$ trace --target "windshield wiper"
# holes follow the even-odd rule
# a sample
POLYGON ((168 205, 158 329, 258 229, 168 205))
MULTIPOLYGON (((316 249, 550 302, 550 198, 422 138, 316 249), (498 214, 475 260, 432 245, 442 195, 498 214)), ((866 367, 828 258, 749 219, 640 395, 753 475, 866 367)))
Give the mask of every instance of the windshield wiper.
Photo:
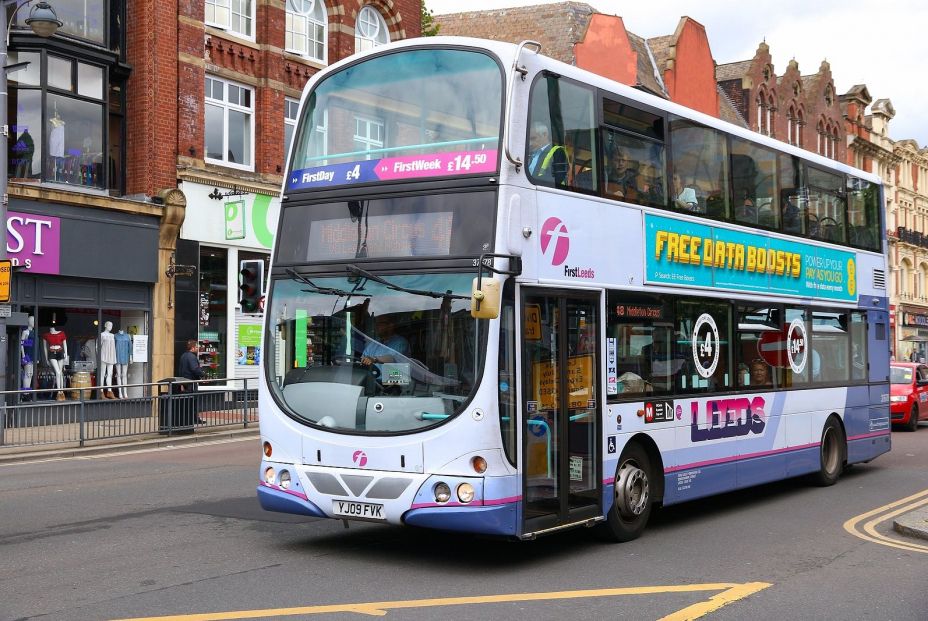
POLYGON ((391 282, 354 265, 348 265, 346 269, 350 273, 354 274, 383 285, 390 289, 414 295, 418 295, 430 297, 438 299, 470 299, 470 295, 464 295, 454 294, 449 290, 445 292, 441 292, 426 290, 421 290, 404 287, 391 282))
POLYGON ((312 292, 328 295, 335 295, 341 297, 348 296, 371 297, 371 294, 362 293, 358 293, 354 291, 346 291, 338 288, 321 286, 318 285, 306 277, 298 273, 291 268, 284 269, 288 275, 299 282, 312 288, 312 292))

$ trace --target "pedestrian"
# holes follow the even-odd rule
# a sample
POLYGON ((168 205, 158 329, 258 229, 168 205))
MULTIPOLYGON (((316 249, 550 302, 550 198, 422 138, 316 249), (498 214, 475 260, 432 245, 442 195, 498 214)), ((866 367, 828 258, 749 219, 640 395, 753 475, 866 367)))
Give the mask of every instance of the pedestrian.
MULTIPOLYGON (((180 358, 178 375, 183 378, 194 381, 188 384, 186 383, 181 384, 181 391, 195 393, 198 391, 198 385, 195 381, 204 378, 204 372, 199 363, 198 356, 198 341, 194 339, 189 339, 186 343, 187 349, 180 358)), ((199 417, 198 412, 196 412, 196 424, 205 424, 205 420, 199 417)), ((197 400, 192 400, 196 404, 197 400)))

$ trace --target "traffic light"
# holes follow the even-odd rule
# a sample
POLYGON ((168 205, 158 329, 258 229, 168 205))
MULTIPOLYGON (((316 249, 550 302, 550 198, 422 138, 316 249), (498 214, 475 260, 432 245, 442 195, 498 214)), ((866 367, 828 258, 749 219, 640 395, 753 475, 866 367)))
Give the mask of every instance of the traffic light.
POLYGON ((244 260, 240 262, 240 297, 239 301, 243 313, 257 313, 261 312, 260 303, 262 295, 262 291, 264 270, 264 262, 260 260, 244 260))

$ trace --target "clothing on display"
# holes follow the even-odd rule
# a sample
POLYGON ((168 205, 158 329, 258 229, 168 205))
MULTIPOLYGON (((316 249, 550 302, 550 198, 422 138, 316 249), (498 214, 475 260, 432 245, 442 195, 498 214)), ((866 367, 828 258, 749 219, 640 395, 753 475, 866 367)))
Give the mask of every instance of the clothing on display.
POLYGON ((29 364, 33 362, 34 348, 35 346, 34 331, 30 329, 26 329, 22 333, 21 339, 22 355, 21 363, 24 365, 29 364))
POLYGON ((100 334, 100 359, 103 364, 116 364, 117 360, 116 345, 115 337, 111 332, 105 331, 100 334))
POLYGON ((66 334, 63 332, 47 332, 42 337, 47 344, 48 356, 50 360, 63 360, 65 356, 64 348, 64 344, 67 338, 66 334))
POLYGON ((130 360, 131 346, 132 344, 130 335, 120 330, 115 336, 115 352, 116 364, 123 365, 129 364, 130 360))

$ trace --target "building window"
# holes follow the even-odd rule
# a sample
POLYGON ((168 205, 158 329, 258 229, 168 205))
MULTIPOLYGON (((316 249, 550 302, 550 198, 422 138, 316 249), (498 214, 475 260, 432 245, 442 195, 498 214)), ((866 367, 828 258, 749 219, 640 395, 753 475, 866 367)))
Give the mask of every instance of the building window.
MULTIPOLYGON (((56 1, 51 2, 62 25, 57 32, 100 44, 106 44, 106 31, 109 21, 106 6, 106 0, 81 0, 80 2, 56 1)), ((29 30, 26 20, 31 13, 24 9, 17 13, 13 29, 19 28, 29 30)), ((6 10, 8 23, 13 6, 9 6, 6 10)), ((10 3, 17 6, 23 2, 10 3)))
POLYGON ((253 123, 254 119, 251 88, 213 77, 207 76, 205 80, 205 138, 206 162, 253 170, 253 156, 252 149, 254 128, 253 123))
POLYGON ((384 44, 389 43, 390 39, 388 30, 385 21, 378 11, 373 7, 368 5, 359 10, 355 32, 355 52, 362 52, 384 44))
POLYGON ((318 61, 322 63, 326 63, 326 29, 327 19, 326 8, 322 0, 286 0, 286 50, 318 61))
POLYGON ((296 126, 299 104, 298 100, 290 98, 285 98, 285 105, 284 132, 285 132, 284 157, 285 162, 289 152, 296 126))
POLYGON ((107 188, 107 169, 116 165, 112 160, 107 167, 106 130, 106 94, 109 90, 105 69, 100 66, 35 50, 10 53, 10 63, 30 62, 27 68, 9 73, 11 93, 8 103, 8 115, 10 127, 8 176, 22 179, 41 179, 45 181, 96 188, 107 188), (41 79, 42 75, 46 76, 45 85, 41 79))
POLYGON ((253 0, 205 0, 205 16, 204 20, 208 25, 217 27, 247 38, 253 38, 254 4, 253 0))
MULTIPOLYGON (((384 148, 384 124, 382 120, 368 118, 357 116, 355 120, 356 127, 354 135, 354 146, 356 151, 370 151, 384 148)), ((365 158, 370 160, 370 154, 365 158)))

